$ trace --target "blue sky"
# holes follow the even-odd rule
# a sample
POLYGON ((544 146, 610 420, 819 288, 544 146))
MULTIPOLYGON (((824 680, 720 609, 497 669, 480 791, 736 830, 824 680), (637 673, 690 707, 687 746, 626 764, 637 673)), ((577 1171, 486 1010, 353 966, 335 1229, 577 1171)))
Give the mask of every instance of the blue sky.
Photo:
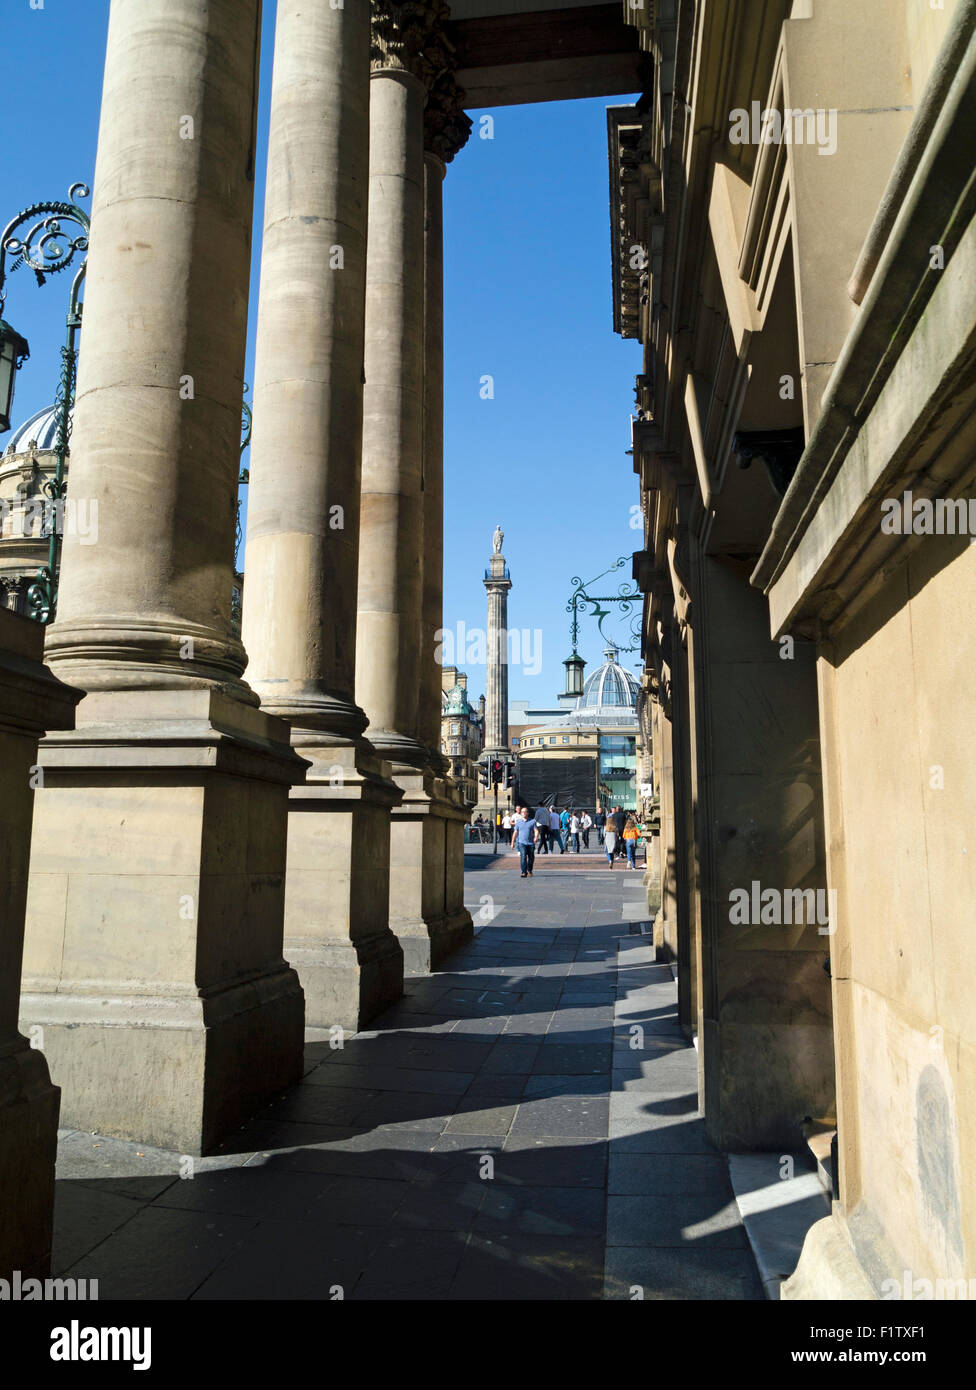
MULTIPOLYGON (((513 581, 508 623, 533 633, 532 660, 510 669, 510 697, 547 705, 563 685, 563 660, 570 651, 568 602, 573 574, 589 579, 641 544, 629 521, 638 493, 627 450, 634 374, 640 370, 639 349, 612 334, 605 107, 623 98, 493 109, 493 139, 479 139, 481 111, 472 110, 473 135, 448 170, 445 189, 445 627, 483 628, 486 604, 482 580, 496 521, 502 524, 513 581), (494 379, 494 399, 481 398, 481 379, 494 379)), ((93 176, 109 0, 44 0, 42 9, 31 9, 30 0, 0 0, 5 110, 18 118, 0 145, 0 227, 29 202, 65 198, 70 184, 93 176)), ((6 317, 30 339, 32 356, 18 377, 14 419, 21 420, 53 399, 66 309, 67 276, 54 278, 41 291, 22 270, 8 280, 6 317)), ((275 5, 266 0, 247 380, 252 374, 275 5)), ((603 658, 594 619, 583 621, 580 648, 592 668, 603 658)), ((484 689, 484 668, 469 664, 469 685, 475 696, 484 689)), ((629 561, 614 577, 613 590, 630 575, 629 561)))

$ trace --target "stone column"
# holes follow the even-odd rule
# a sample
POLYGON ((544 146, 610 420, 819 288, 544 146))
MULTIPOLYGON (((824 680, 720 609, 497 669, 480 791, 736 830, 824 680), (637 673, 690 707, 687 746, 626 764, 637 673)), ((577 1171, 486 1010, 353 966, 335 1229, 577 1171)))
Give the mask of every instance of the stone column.
POLYGON ((230 629, 240 419, 250 260, 260 13, 259 0, 113 0, 110 14, 71 468, 71 494, 97 507, 98 543, 69 533, 64 540, 58 620, 48 634, 46 653, 54 672, 91 693, 80 704, 76 732, 50 736, 39 754, 45 782, 36 795, 22 1008, 23 1025, 42 1024, 52 1072, 63 1089, 63 1123, 191 1152, 204 1151, 302 1073, 303 999, 297 977, 281 956, 287 789, 304 775, 283 723, 266 714, 242 679, 246 656, 230 629))
MULTIPOLYGON (((431 593, 424 613, 424 504, 423 477, 425 438, 425 220, 424 111, 429 84, 451 66, 451 53, 443 32, 446 5, 375 0, 373 11, 366 320, 361 543, 359 570, 356 690, 370 721, 370 740, 390 762, 404 802, 392 812, 391 840, 390 923, 400 941, 407 971, 429 970, 452 946, 452 929, 447 913, 447 833, 443 816, 459 810, 437 785, 429 749, 433 723, 420 698, 434 693, 432 676, 424 677, 426 628, 434 612, 441 558, 439 543, 426 561, 431 593)), ((439 417, 440 370, 436 372, 431 415, 439 417)), ((432 466, 440 467, 439 420, 437 437, 430 440, 432 466)))
POLYGON ((293 746, 312 764, 306 782, 290 796, 284 943, 305 989, 308 1026, 357 1028, 402 991, 403 954, 389 927, 389 811, 401 796, 363 735, 367 719, 354 697, 357 628, 369 123, 369 10, 360 3, 334 9, 329 0, 281 0, 278 4, 257 341, 243 624, 251 682, 267 709, 292 721, 293 746))
POLYGON ((439 915, 441 922, 431 949, 430 966, 473 936, 473 922, 464 904, 464 826, 470 818, 463 787, 443 778, 448 764, 440 753, 442 668, 435 657, 439 647, 437 635, 443 624, 443 542, 444 508, 443 464, 444 356, 443 270, 443 183, 447 166, 466 142, 472 124, 463 107, 464 94, 448 69, 433 80, 424 114, 425 172, 425 270, 424 326, 425 348, 423 490, 424 521, 421 674, 418 733, 428 752, 428 766, 435 777, 430 815, 424 821, 424 861, 443 862, 442 876, 435 871, 428 876, 437 886, 438 901, 425 905, 423 915, 428 924, 439 915))
POLYGON ((502 536, 499 528, 497 532, 499 549, 492 553, 484 581, 488 599, 487 637, 486 712, 485 750, 487 755, 509 755, 508 724, 508 685, 507 596, 512 584, 507 564, 500 550, 502 536))
POLYGON ((44 630, 39 624, 0 609, 0 834, 4 848, 0 861, 0 1187, 4 1207, 0 1230, 0 1278, 8 1280, 16 1269, 25 1277, 46 1277, 50 1262, 56 1150, 60 1092, 51 1082, 42 1046, 44 1037, 36 1032, 29 1041, 17 1029, 34 785, 37 780, 37 745, 47 728, 70 728, 81 693, 63 685, 42 665, 44 630))

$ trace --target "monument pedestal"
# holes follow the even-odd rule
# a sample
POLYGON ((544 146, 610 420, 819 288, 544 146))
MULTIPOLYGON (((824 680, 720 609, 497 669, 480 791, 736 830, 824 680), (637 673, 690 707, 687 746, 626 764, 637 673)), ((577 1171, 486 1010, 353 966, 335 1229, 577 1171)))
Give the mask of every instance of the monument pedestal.
POLYGON ((212 688, 165 691, 155 689, 90 693, 80 705, 77 731, 46 738, 39 753, 45 783, 36 793, 21 1017, 23 1028, 40 1025, 54 1073, 63 1089, 63 1124, 194 1154, 208 1151, 302 1074, 304 1005, 299 979, 282 957, 287 800, 290 786, 303 776, 305 764, 292 752, 285 724, 212 688))

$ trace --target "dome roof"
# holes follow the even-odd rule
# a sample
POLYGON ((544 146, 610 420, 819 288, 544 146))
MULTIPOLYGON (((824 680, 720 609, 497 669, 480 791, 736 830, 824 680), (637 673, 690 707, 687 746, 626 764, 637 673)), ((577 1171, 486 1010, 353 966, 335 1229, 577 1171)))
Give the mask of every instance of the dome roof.
POLYGON ((462 715, 470 718, 472 714, 466 691, 460 684, 456 684, 447 695, 442 711, 443 715, 462 715))
POLYGON ((3 451, 5 456, 26 452, 31 441, 35 440, 40 450, 52 450, 56 447, 57 437, 57 407, 52 405, 37 412, 13 431, 3 451))
POLYGON ((591 674, 586 680, 575 710, 591 709, 595 707, 615 707, 619 710, 636 708, 639 685, 634 676, 617 662, 618 650, 611 645, 604 650, 605 663, 591 674))

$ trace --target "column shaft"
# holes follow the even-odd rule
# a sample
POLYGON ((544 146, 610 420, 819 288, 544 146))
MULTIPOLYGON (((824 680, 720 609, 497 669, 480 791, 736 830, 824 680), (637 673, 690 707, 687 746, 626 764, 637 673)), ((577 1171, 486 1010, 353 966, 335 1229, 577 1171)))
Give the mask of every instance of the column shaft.
POLYGON ((305 727, 356 737, 367 723, 354 698, 359 538, 367 191, 368 187, 369 16, 363 4, 334 9, 327 0, 280 0, 277 13, 256 355, 246 552, 247 581, 242 633, 250 657, 249 680, 266 707, 305 727))
POLYGON ((329 0, 279 0, 269 136, 268 176, 258 324, 243 627, 256 689, 267 706, 293 721, 292 743, 311 764, 306 783, 290 797, 284 946, 303 983, 309 1026, 357 1028, 402 991, 403 955, 389 928, 389 811, 400 795, 362 734, 367 719, 354 700, 357 624, 369 124, 369 10, 362 4, 333 8, 329 0))
POLYGON ((428 751, 430 766, 442 772, 446 764, 440 752, 441 726, 441 665, 436 661, 437 631, 443 627, 443 537, 444 527, 443 428, 444 395, 443 242, 443 183, 446 166, 436 154, 425 152, 425 265, 424 328, 425 350, 423 472, 423 576, 420 700, 417 735, 428 751))
POLYGON ((251 241, 260 0, 112 0, 98 146, 71 466, 71 495, 88 500, 98 519, 98 544, 70 533, 64 537, 58 618, 48 635, 46 654, 53 667, 86 690, 127 687, 180 688, 218 682, 257 703, 238 679, 246 663, 243 648, 230 634, 236 493, 251 241))
POLYGON ((421 661, 421 620, 423 520, 421 465, 423 446, 423 291, 424 243, 423 129, 424 85, 415 75, 399 68, 381 68, 372 74, 370 104, 369 240, 367 258, 365 382, 363 437, 362 527, 359 573, 359 638, 355 688, 370 720, 370 738, 381 753, 395 762, 421 767, 425 752, 417 737, 421 661))

